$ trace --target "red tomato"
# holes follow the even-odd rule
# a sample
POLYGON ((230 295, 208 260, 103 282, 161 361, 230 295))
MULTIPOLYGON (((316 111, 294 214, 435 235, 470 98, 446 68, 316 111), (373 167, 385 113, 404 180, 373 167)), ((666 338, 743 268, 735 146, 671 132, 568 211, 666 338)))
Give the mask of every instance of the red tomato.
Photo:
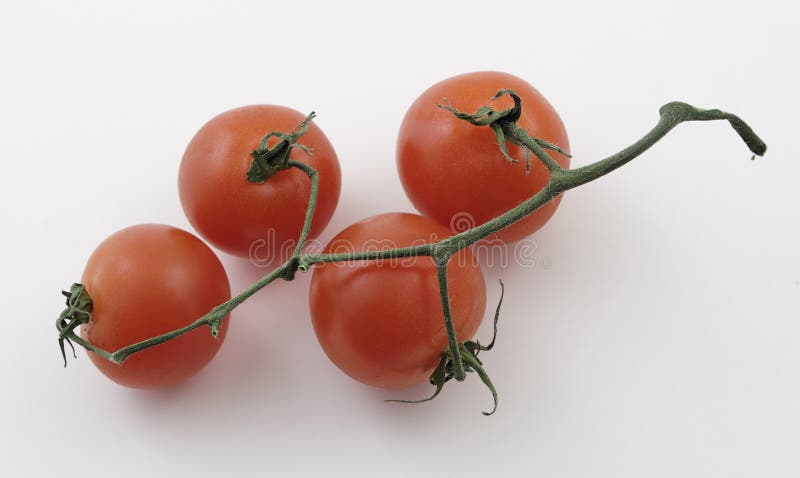
MULTIPOLYGON (((448 345, 435 266, 430 256, 382 261, 320 264, 314 270, 310 293, 311 316, 318 340, 329 358, 344 372, 359 381, 375 386, 391 388, 404 387, 427 381, 448 345)), ((430 218, 408 213, 388 213, 363 220, 343 230, 326 247, 325 252, 349 252, 418 245, 442 239, 450 235, 449 231, 430 218)), ((486 293, 483 275, 470 250, 466 249, 451 257, 448 267, 449 291, 454 324, 459 342, 471 339, 481 322, 486 302, 486 293)))
MULTIPOLYGON (((497 72, 474 72, 453 77, 438 83, 427 90, 412 104, 401 125, 397 147, 397 165, 403 186, 410 200, 418 210, 445 225, 468 218, 476 225, 482 224, 516 206, 542 189, 549 181, 549 170, 532 154, 530 174, 525 175, 524 152, 516 145, 508 144, 509 153, 521 162, 512 164, 501 153, 494 132, 488 127, 477 127, 457 118, 450 112, 436 106, 447 97, 458 110, 471 113, 487 104, 498 110, 513 106, 512 100, 506 96, 494 101, 489 101, 500 89, 514 89, 522 101, 522 114, 517 124, 532 136, 554 143, 565 151, 569 150, 568 138, 562 122, 555 110, 540 93, 524 80, 509 74, 497 72)), ((497 237, 508 242, 519 240, 538 230, 554 213, 559 203, 558 197, 522 220, 498 232, 497 237)), ((548 152, 564 168, 569 167, 569 158, 556 152, 548 152)), ((453 224, 460 233, 466 226, 453 224)))
MULTIPOLYGON (((90 257, 81 280, 93 301, 92 319, 81 327, 81 334, 84 339, 110 352, 190 324, 230 297, 230 289, 226 273, 216 255, 200 239, 185 231, 167 225, 146 224, 129 227, 114 234, 101 243, 90 257)), ((122 365, 117 365, 91 352, 89 356, 102 373, 121 385, 140 388, 160 388, 178 384, 198 372, 217 352, 225 336, 228 320, 222 322, 217 339, 213 338, 207 327, 200 327, 172 340, 131 355, 122 365)))
MULTIPOLYGON (((259 261, 267 262, 289 258, 280 256, 285 251, 290 252, 300 233, 310 196, 310 184, 308 176, 295 168, 281 171, 262 183, 250 183, 247 179, 247 172, 252 160, 251 155, 268 132, 290 133, 306 116, 286 107, 271 105, 255 105, 242 107, 225 112, 212 119, 199 130, 189 144, 183 156, 179 174, 179 189, 182 206, 190 222, 202 237, 221 250, 240 257, 257 257, 259 261)), ((292 150, 290 158, 309 165, 319 172, 319 195, 310 237, 314 237, 324 229, 334 212, 340 193, 340 167, 334 150, 324 133, 313 122, 298 142, 314 150, 310 156, 296 147, 292 150)), ((273 138, 268 145, 272 145, 278 140, 273 138)))

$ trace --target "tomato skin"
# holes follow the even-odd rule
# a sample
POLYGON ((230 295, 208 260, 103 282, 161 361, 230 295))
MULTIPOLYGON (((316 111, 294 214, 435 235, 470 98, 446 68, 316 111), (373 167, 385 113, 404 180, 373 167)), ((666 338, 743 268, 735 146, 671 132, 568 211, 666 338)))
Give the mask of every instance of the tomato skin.
MULTIPOLYGON (((310 291, 310 306, 313 325, 320 344, 332 362, 351 377, 369 385, 388 388, 401 388, 427 381, 448 345, 435 266, 430 256, 382 261, 322 264, 315 266, 310 291)), ((449 231, 430 218, 409 213, 387 213, 360 221, 340 232, 326 247, 325 252, 352 252, 375 246, 405 247, 440 240, 450 235, 449 231)), ((483 275, 470 250, 466 248, 452 257, 448 267, 449 291, 454 324, 459 341, 471 340, 481 322, 486 304, 486 293, 483 275)))
MULTIPOLYGON (((538 91, 525 81, 507 73, 485 71, 464 74, 441 81, 428 89, 414 102, 405 116, 399 132, 397 147, 397 165, 401 181, 408 197, 417 210, 447 226, 455 218, 469 214, 478 226, 516 206, 542 189, 549 181, 549 170, 532 154, 530 174, 525 175, 524 152, 518 146, 508 143, 509 154, 521 162, 512 164, 501 154, 494 131, 487 127, 477 127, 457 118, 450 112, 437 107, 447 97, 459 111, 473 112, 485 104, 500 110, 514 105, 508 96, 489 101, 500 89, 514 89, 522 101, 522 113, 518 124, 532 136, 549 141, 569 152, 569 142, 564 126, 556 111, 538 91)), ((498 232, 497 238, 509 242, 517 241, 535 232, 553 215, 560 201, 560 196, 522 220, 498 232)), ((569 158, 559 153, 548 152, 564 168, 569 167, 569 158)))
MULTIPOLYGON (((115 233, 102 242, 91 255, 84 270, 82 281, 93 301, 92 320, 81 326, 81 337, 110 352, 187 325, 230 298, 230 289, 226 273, 213 251, 194 235, 174 227, 155 224, 144 224, 126 228, 115 233)), ((200 327, 170 341, 135 353, 119 366, 91 352, 87 353, 99 370, 118 384, 138 388, 161 388, 176 385, 198 372, 216 353, 224 339, 228 325, 227 317, 222 323, 217 339, 212 337, 207 327, 200 327)))
MULTIPOLYGON (((289 133, 306 117, 302 113, 285 107, 273 105, 252 105, 229 110, 213 118, 198 131, 187 147, 182 160, 179 173, 179 193, 184 212, 192 225, 202 237, 221 250, 240 257, 248 257, 252 254, 278 260, 282 249, 290 250, 300 234, 310 196, 310 180, 306 174, 294 168, 278 172, 264 183, 249 183, 246 174, 252 160, 251 155, 267 133, 275 131, 289 133)), ((319 194, 310 239, 320 233, 328 223, 337 205, 341 182, 339 163, 334 149, 320 128, 313 121, 298 142, 315 150, 311 156, 295 147, 290 154, 291 159, 305 163, 316 169, 319 174, 319 194)), ((272 145, 278 140, 273 138, 268 145, 272 145)))

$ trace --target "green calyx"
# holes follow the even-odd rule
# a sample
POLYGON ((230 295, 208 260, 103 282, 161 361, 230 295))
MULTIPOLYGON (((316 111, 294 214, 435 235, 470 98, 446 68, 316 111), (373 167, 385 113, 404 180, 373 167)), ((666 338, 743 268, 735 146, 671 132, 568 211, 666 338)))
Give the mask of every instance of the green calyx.
POLYGON ((510 96, 514 103, 513 107, 501 110, 496 110, 486 105, 481 107, 473 113, 462 112, 453 107, 449 100, 445 98, 444 103, 437 106, 451 112, 457 118, 468 122, 476 126, 489 126, 495 134, 502 154, 510 163, 518 163, 519 160, 511 156, 507 146, 509 142, 522 148, 525 154, 525 170, 527 175, 530 171, 531 152, 540 158, 551 171, 560 167, 545 150, 552 150, 571 158, 570 154, 556 145, 541 139, 532 137, 524 130, 516 126, 522 111, 521 99, 514 90, 508 89, 499 90, 491 100, 495 100, 506 95, 510 96))
MULTIPOLYGON (((477 356, 482 351, 489 351, 494 347, 500 310, 504 294, 504 283, 500 280, 501 294, 495 312, 493 324, 493 334, 492 339, 488 345, 483 345, 478 341, 469 341, 458 344, 458 352, 463 362, 465 372, 476 372, 493 397, 493 407, 491 411, 482 413, 486 416, 490 416, 496 411, 498 403, 498 396, 495 388, 488 374, 483 367, 483 363, 477 356)), ((390 399, 385 402, 406 403, 421 403, 433 400, 439 395, 446 383, 456 377, 455 368, 456 358, 449 347, 442 355, 441 360, 429 379, 430 383, 436 387, 431 396, 418 400, 408 400, 390 399)))
POLYGON ((75 282, 70 288, 70 291, 62 291, 62 295, 66 296, 66 304, 67 308, 60 314, 56 322, 56 326, 59 332, 58 341, 59 347, 66 367, 67 361, 64 344, 66 342, 70 347, 75 358, 77 358, 70 336, 74 336, 74 331, 79 325, 90 322, 93 302, 91 298, 83 285, 75 282))
POLYGON ((290 154, 292 149, 297 147, 311 156, 313 150, 296 141, 307 132, 310 123, 316 115, 312 111, 302 122, 289 133, 275 132, 269 132, 262 140, 258 147, 251 153, 252 161, 247 172, 247 180, 252 183, 261 183, 267 180, 275 174, 290 167, 290 154), (270 148, 267 143, 273 137, 278 138, 278 142, 270 148))

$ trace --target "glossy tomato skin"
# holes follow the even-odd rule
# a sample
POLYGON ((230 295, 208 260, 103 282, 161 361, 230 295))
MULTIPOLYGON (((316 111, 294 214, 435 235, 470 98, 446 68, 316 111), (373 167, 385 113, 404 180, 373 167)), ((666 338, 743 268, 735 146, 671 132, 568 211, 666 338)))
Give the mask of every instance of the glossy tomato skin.
MULTIPOLYGON (((246 174, 252 160, 251 155, 267 133, 275 131, 287 133, 293 130, 306 116, 290 108, 273 105, 253 105, 237 108, 220 114, 201 127, 189 144, 184 154, 179 171, 179 190, 182 206, 191 224, 204 239, 225 252, 241 257, 255 257, 261 262, 280 260, 282 250, 291 250, 300 233, 310 195, 310 181, 306 174, 295 168, 281 171, 262 183, 248 183, 246 174)), ((315 150, 311 156, 296 148, 291 151, 291 159, 308 164, 319 172, 319 195, 310 237, 314 237, 324 229, 333 214, 339 198, 341 180, 339 162, 333 147, 319 127, 313 121, 298 142, 315 150)), ((272 139, 268 145, 272 146, 278 139, 272 139)))
MULTIPOLYGON (((310 306, 313 325, 320 344, 332 362, 351 377, 369 385, 388 388, 405 387, 427 381, 448 344, 444 324, 435 266, 430 256, 382 261, 322 264, 315 267, 310 289, 310 306)), ((341 232, 326 246, 326 252, 350 252, 372 248, 402 247, 440 240, 450 235, 449 231, 432 219, 414 214, 388 213, 366 219, 352 225, 341 232)), ((466 249, 453 256, 448 267, 450 300, 457 337, 461 342, 471 339, 481 322, 486 304, 486 293, 483 275, 470 250, 466 249)))
MULTIPOLYGON (((463 74, 437 83, 423 93, 412 105, 404 118, 399 132, 397 148, 397 165, 402 184, 413 205, 423 214, 434 218, 444 225, 450 225, 454 218, 469 218, 478 226, 516 206, 542 189, 549 180, 549 171, 532 154, 530 175, 525 175, 524 152, 518 147, 508 143, 509 154, 521 162, 512 164, 501 154, 494 131, 487 127, 477 127, 457 118, 450 112, 437 107, 447 97, 459 111, 473 112, 483 105, 490 105, 496 109, 510 108, 514 103, 507 95, 495 101, 489 101, 500 89, 514 89, 522 101, 522 113, 518 124, 532 136, 546 140, 569 152, 569 144, 566 130, 556 111, 540 93, 524 80, 506 73, 488 71, 463 74)), ((553 215, 560 201, 560 197, 545 205, 524 219, 498 232, 497 238, 509 242, 517 241, 535 232, 553 215)), ((569 157, 551 151, 551 156, 563 167, 569 167, 569 157)))
MULTIPOLYGON (((171 331, 189 324, 230 298, 230 288, 226 274, 216 255, 200 239, 185 231, 167 225, 145 224, 126 228, 110 236, 98 246, 89 259, 81 279, 93 301, 92 320, 80 328, 82 337, 105 350, 114 351, 145 339, 171 331)), ((197 372, 216 354, 226 335, 228 320, 225 319, 215 340, 207 327, 201 327, 167 342, 131 355, 122 365, 116 365, 88 351, 90 358, 101 372, 119 384, 137 388, 162 388, 179 384, 197 372)))

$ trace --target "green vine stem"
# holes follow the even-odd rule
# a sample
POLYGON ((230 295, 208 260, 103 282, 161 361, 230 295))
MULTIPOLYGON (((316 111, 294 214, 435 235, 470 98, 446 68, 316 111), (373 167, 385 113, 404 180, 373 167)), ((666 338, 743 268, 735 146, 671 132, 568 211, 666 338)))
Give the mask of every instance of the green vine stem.
MULTIPOLYGON (((440 107, 451 112, 457 117, 477 126, 489 126, 495 134, 501 151, 510 162, 520 162, 508 154, 507 143, 518 145, 523 149, 528 174, 531 154, 537 157, 547 168, 550 174, 549 182, 542 190, 509 211, 487 222, 434 243, 387 250, 340 253, 303 254, 313 219, 318 193, 318 174, 310 165, 289 159, 289 152, 296 147, 311 155, 311 150, 297 143, 314 117, 313 112, 290 133, 270 132, 253 153, 247 180, 256 183, 265 181, 282 170, 292 167, 302 170, 310 178, 310 198, 303 226, 292 257, 242 292, 185 327, 133 344, 112 352, 104 350, 85 340, 75 333, 75 327, 91 320, 91 299, 83 286, 76 283, 67 293, 67 308, 57 320, 59 345, 65 357, 63 342, 73 342, 119 365, 133 354, 165 342, 206 324, 215 338, 225 317, 240 304, 276 279, 292 280, 297 271, 306 272, 316 264, 335 262, 394 259, 409 257, 430 256, 436 264, 445 326, 448 336, 448 348, 443 353, 441 362, 431 377, 431 383, 437 387, 435 393, 425 401, 437 396, 444 383, 451 379, 464 380, 467 372, 475 371, 492 393, 496 410, 497 394, 477 355, 480 351, 492 349, 495 340, 487 347, 471 341, 459 343, 453 326, 447 284, 447 264, 453 254, 522 219, 563 192, 595 180, 613 171, 642 154, 678 125, 685 122, 727 120, 755 156, 765 155, 766 145, 745 122, 735 115, 715 109, 703 110, 681 102, 671 102, 661 107, 659 122, 640 139, 616 154, 582 167, 564 171, 547 151, 565 152, 555 145, 531 136, 516 124, 522 112, 521 100, 513 90, 500 90, 492 100, 508 94, 515 103, 510 109, 496 110, 486 105, 473 113, 462 112, 453 107, 447 99, 440 107), (273 136, 280 140, 271 148, 266 145, 273 136)), ((499 313, 499 303, 495 318, 495 335, 499 313)))
POLYGON ((459 381, 464 380, 466 374, 455 331, 449 297, 449 293, 447 273, 447 268, 449 260, 449 254, 434 257, 437 269, 437 277, 441 299, 445 327, 448 337, 448 346, 452 356, 454 371, 454 378, 459 381))

